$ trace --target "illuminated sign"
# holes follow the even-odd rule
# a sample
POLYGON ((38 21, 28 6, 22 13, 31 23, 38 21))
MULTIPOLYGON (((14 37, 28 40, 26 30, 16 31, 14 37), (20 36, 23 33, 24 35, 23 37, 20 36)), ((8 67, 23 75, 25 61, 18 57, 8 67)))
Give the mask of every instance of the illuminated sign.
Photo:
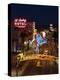
POLYGON ((40 46, 47 43, 47 40, 42 38, 43 37, 39 34, 36 35, 37 46, 39 46, 40 44, 40 46))
POLYGON ((16 18, 18 19, 14 19, 14 26, 20 28, 25 28, 26 26, 26 24, 27 20, 25 19, 18 18, 20 19, 16 18))

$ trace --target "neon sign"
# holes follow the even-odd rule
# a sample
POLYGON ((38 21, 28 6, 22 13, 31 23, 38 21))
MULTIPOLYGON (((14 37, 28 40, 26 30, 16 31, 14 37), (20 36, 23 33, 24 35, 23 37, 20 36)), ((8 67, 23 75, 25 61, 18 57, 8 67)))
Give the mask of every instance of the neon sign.
POLYGON ((26 26, 26 24, 27 20, 25 19, 18 18, 20 19, 16 18, 18 19, 14 19, 14 26, 20 28, 25 28, 26 26))
POLYGON ((41 38, 43 37, 39 34, 36 35, 37 46, 39 46, 40 44, 40 46, 47 43, 47 40, 43 38, 41 38))

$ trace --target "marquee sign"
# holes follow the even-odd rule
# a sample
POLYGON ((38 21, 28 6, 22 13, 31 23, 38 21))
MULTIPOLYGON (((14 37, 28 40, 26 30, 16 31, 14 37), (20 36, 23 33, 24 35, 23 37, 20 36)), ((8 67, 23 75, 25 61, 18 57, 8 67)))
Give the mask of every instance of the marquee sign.
POLYGON ((26 24, 27 20, 23 18, 24 19, 18 18, 20 19, 16 18, 18 19, 14 19, 14 26, 20 28, 25 28, 26 26, 26 24))

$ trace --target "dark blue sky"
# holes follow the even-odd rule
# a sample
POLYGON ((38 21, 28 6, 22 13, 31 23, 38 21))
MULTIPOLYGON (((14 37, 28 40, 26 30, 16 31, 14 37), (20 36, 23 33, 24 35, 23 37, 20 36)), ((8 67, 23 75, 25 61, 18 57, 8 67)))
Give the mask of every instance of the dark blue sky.
POLYGON ((40 5, 37 6, 33 5, 35 6, 31 5, 26 5, 22 4, 24 5, 20 4, 11 4, 11 18, 13 19, 18 17, 27 18, 27 20, 32 21, 36 21, 36 25, 39 25, 37 26, 42 25, 49 25, 50 23, 55 24, 57 25, 58 23, 58 7, 56 6, 40 6, 42 5, 38 6, 40 5))

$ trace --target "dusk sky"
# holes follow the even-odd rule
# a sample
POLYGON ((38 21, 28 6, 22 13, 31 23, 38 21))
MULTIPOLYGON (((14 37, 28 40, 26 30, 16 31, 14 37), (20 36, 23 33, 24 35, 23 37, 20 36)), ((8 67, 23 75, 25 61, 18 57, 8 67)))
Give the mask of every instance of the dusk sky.
POLYGON ((11 7, 11 19, 13 19, 19 17, 25 18, 30 21, 34 21, 37 23, 35 24, 39 26, 40 25, 49 25, 50 23, 55 24, 57 25, 58 23, 58 7, 56 6, 45 6, 37 5, 39 6, 28 5, 16 4, 12 4, 11 7))

